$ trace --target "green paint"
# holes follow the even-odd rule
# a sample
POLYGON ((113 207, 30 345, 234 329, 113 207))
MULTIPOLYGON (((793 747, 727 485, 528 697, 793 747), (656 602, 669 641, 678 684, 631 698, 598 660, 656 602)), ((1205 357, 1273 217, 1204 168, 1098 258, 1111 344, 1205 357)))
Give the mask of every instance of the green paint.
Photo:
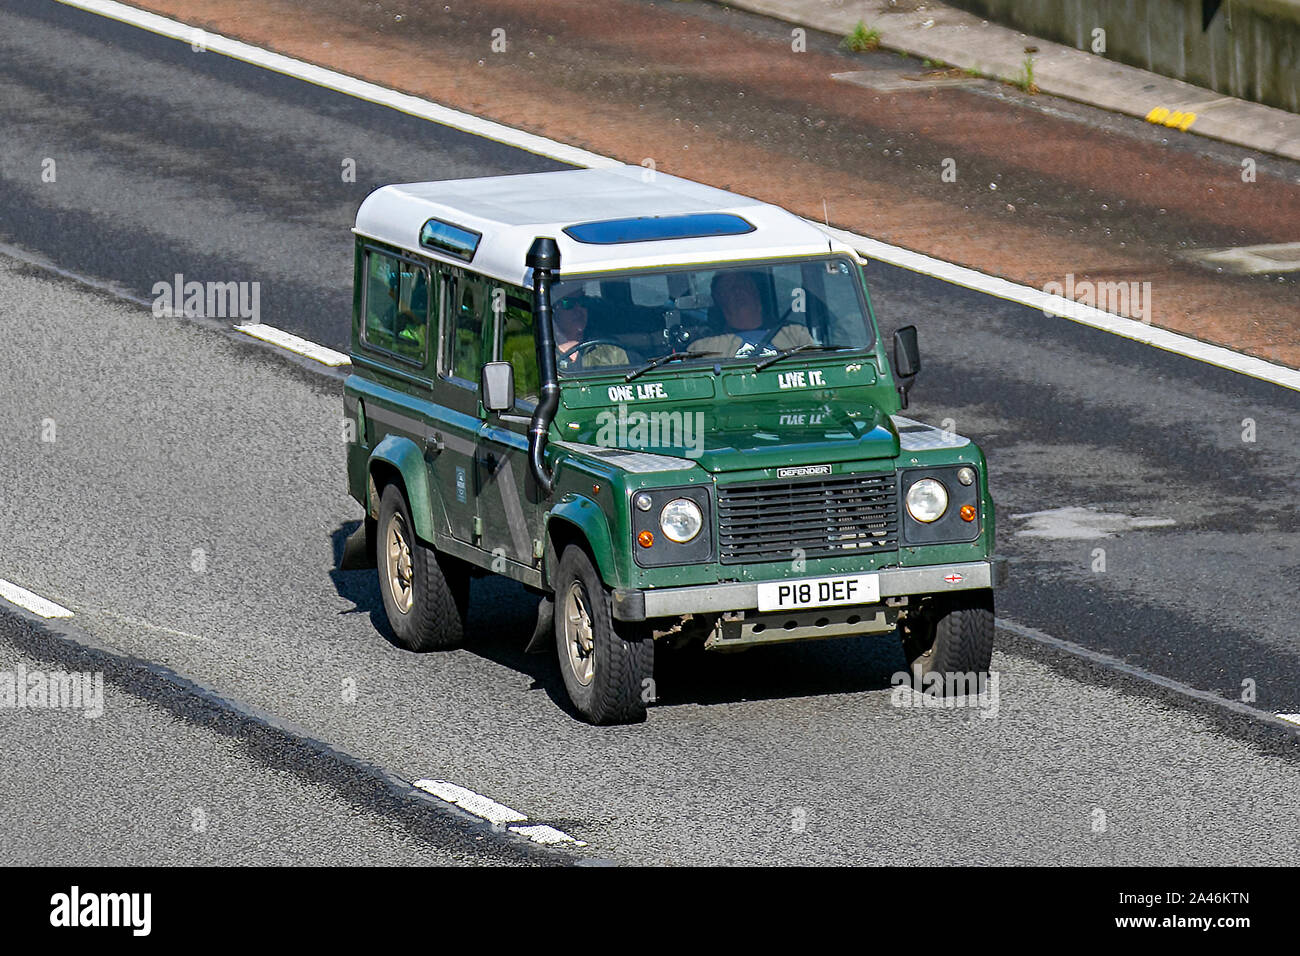
MULTIPOLYGON (((851 352, 800 352, 757 372, 752 362, 668 364, 627 382, 621 372, 561 376, 561 403, 551 429, 547 455, 557 479, 552 496, 541 496, 528 468, 526 425, 489 416, 478 401, 476 369, 486 360, 508 360, 516 371, 519 416, 532 413, 523 393, 535 390, 535 358, 528 352, 530 292, 407 252, 401 254, 428 269, 429 333, 422 364, 366 345, 361 332, 366 312, 367 250, 398 251, 358 238, 352 345, 354 366, 345 386, 346 412, 365 423, 347 449, 348 486, 353 497, 365 504, 369 477, 388 468, 405 486, 417 534, 426 541, 461 542, 457 552, 490 571, 509 559, 512 577, 546 582, 555 569, 557 540, 581 540, 592 553, 603 580, 613 588, 660 588, 731 581, 767 581, 982 560, 992 554, 995 517, 983 455, 974 443, 909 451, 892 417, 900 408, 885 343, 880 342, 869 298, 863 289, 874 345, 851 352), (790 481, 778 469, 810 467, 826 471, 807 480, 899 475, 906 470, 965 463, 977 469, 981 532, 975 542, 842 552, 793 564, 788 558, 731 564, 717 560, 718 490, 737 483, 790 481), (713 540, 713 561, 644 570, 634 560, 631 512, 638 491, 700 485, 710 489, 713 520, 703 531, 713 540), (649 455, 673 457, 687 467, 657 470, 649 455)), ((906 520, 899 489, 898 522, 906 520)), ((401 281, 416 284, 406 270, 401 281)))

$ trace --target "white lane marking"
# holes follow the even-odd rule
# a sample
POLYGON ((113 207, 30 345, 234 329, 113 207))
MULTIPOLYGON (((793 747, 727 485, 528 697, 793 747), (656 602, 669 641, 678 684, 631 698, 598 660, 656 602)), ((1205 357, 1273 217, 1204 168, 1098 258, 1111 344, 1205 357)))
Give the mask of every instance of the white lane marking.
POLYGON ((328 366, 335 367, 351 364, 349 356, 275 327, 259 323, 245 323, 234 327, 239 331, 292 352, 299 354, 328 366))
POLYGON ((73 612, 59 605, 4 579, 0 579, 0 596, 11 603, 47 619, 74 617, 73 612))
MULTIPOLYGON (((422 779, 415 782, 414 786, 457 806, 498 826, 515 823, 528 823, 528 816, 476 792, 446 781, 422 779)), ((565 844, 581 847, 588 845, 548 825, 532 824, 528 826, 509 826, 510 830, 526 837, 534 842, 547 845, 565 844)))
POLYGON ((511 831, 525 836, 535 842, 545 845, 562 845, 585 846, 586 844, 576 840, 567 834, 548 825, 531 825, 529 826, 514 826, 508 827, 511 831))
POLYGON ((490 822, 497 825, 527 821, 527 816, 473 791, 445 781, 423 779, 415 782, 415 786, 490 822))
POLYGON ((491 121, 277 53, 110 0, 58 0, 66 5, 113 19, 189 44, 201 39, 206 52, 221 54, 406 113, 567 163, 589 167, 621 165, 617 160, 491 121))
POLYGON ((1278 713, 1276 716, 1283 720, 1287 721, 1294 724, 1300 725, 1300 713, 1292 714, 1278 713))
MULTIPOLYGON (((57 0, 66 5, 107 17, 174 39, 190 43, 201 33, 206 49, 321 86, 566 163, 592 167, 620 165, 615 159, 484 119, 298 60, 109 0, 57 0)), ((1029 307, 1167 351, 1300 392, 1300 371, 1111 313, 1064 298, 864 236, 824 226, 820 226, 860 250, 865 256, 1029 307)))
POLYGON ((1186 357, 1295 390, 1300 391, 1300 371, 1115 314, 1069 299, 869 238, 821 224, 820 228, 834 237, 853 245, 866 256, 1022 305, 1186 357))

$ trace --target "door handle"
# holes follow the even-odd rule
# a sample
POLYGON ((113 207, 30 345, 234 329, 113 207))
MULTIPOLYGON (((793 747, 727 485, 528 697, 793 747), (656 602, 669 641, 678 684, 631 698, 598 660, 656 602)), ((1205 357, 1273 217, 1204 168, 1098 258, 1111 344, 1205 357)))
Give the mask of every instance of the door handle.
POLYGON ((493 452, 489 452, 479 457, 479 462, 485 466, 489 472, 495 472, 498 462, 497 456, 493 452))

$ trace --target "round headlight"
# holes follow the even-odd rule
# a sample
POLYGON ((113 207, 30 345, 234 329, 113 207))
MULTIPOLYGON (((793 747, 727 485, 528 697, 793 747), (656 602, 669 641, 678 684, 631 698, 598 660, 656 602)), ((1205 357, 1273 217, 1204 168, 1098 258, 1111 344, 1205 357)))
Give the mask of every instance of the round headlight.
POLYGON ((671 540, 678 543, 688 542, 698 535, 702 527, 702 514, 695 502, 684 498, 678 498, 667 503, 663 508, 660 515, 660 527, 664 534, 671 540))
POLYGON ((648 494, 643 492, 636 495, 634 501, 635 507, 640 511, 645 512, 650 510, 653 503, 653 498, 648 494))
POLYGON ((906 494, 906 504, 908 512, 915 520, 925 523, 932 523, 943 515, 948 505, 948 493, 940 482, 931 478, 924 478, 911 485, 906 494))
POLYGON ((958 481, 965 486, 970 486, 975 481, 976 475, 975 470, 967 465, 958 469, 956 473, 958 481))

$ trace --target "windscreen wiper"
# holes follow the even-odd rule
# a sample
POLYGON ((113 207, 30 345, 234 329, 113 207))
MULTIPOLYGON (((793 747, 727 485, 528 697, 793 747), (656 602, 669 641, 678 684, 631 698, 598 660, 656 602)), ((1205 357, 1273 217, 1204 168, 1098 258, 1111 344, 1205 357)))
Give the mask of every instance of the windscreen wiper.
POLYGON ((808 350, 831 351, 837 351, 854 348, 851 346, 839 346, 825 345, 809 342, 779 352, 756 363, 754 368, 755 372, 761 371, 774 363, 799 352, 808 350))
POLYGON ((675 351, 666 355, 660 356, 629 372, 625 376, 625 381, 629 382, 645 373, 671 361, 697 357, 714 356, 721 353, 705 351, 687 352, 675 351))

